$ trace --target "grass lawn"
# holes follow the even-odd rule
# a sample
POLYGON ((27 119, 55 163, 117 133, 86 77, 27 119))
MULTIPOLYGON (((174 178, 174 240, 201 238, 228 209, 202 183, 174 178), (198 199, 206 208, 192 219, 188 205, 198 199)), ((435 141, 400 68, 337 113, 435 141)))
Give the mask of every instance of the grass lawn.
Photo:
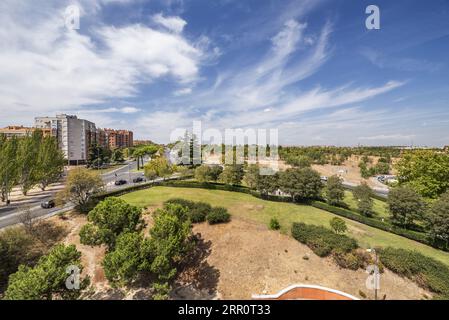
POLYGON ((103 169, 98 169, 100 170, 93 168, 88 169, 95 172, 98 172, 100 174, 104 174, 112 171, 124 166, 126 166, 126 164, 116 164, 118 165, 113 165, 107 168, 103 169))
MULTIPOLYGON (((390 216, 389 215, 386 202, 376 199, 373 198, 373 208, 375 215, 376 218, 387 218, 390 216)), ((357 203, 355 199, 353 197, 352 192, 346 190, 345 192, 345 196, 344 201, 349 207, 352 211, 357 212, 357 203)))
MULTIPOLYGON (((157 207, 167 200, 175 197, 207 202, 214 206, 225 206, 233 216, 262 223, 267 225, 272 217, 277 217, 281 225, 281 232, 289 233, 293 222, 301 222, 329 227, 329 220, 337 215, 306 205, 299 205, 288 203, 273 202, 259 199, 247 194, 217 190, 198 189, 192 188, 158 187, 138 191, 121 196, 121 198, 134 205, 145 207, 157 207)), ((441 251, 417 242, 344 218, 348 226, 348 235, 358 240, 360 246, 366 248, 373 246, 389 246, 411 250, 415 250, 449 265, 449 253, 441 251)))

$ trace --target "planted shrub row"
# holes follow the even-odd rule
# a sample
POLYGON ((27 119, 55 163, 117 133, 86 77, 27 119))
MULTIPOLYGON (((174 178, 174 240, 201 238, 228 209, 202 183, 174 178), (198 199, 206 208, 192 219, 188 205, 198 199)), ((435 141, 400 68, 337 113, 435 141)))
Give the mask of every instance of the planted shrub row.
POLYGON ((346 253, 358 248, 356 240, 345 235, 336 234, 331 230, 321 226, 309 225, 302 223, 293 223, 292 228, 292 236, 300 242, 307 245, 318 255, 322 257, 329 255, 333 251, 338 251, 346 253))
POLYGON ((387 247, 379 250, 380 259, 383 265, 392 271, 398 274, 417 282, 421 286, 429 290, 438 294, 436 298, 445 299, 449 299, 449 267, 442 263, 432 258, 423 255, 415 251, 387 247))

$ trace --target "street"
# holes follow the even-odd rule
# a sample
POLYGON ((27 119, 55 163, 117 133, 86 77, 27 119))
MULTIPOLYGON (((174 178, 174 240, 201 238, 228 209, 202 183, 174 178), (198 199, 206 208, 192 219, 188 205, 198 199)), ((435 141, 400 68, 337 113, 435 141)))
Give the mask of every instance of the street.
MULTIPOLYGON (((20 214, 24 212, 27 209, 31 211, 33 218, 47 217, 73 209, 73 205, 69 204, 63 207, 59 207, 48 209, 43 209, 40 205, 42 201, 54 198, 58 190, 49 190, 41 195, 36 195, 30 198, 25 201, 13 202, 8 206, 4 206, 0 207, 0 229, 9 226, 14 225, 20 222, 20 214)), ((137 161, 128 161, 121 167, 112 171, 101 175, 107 191, 128 187, 136 177, 141 177, 145 179, 143 172, 137 172, 137 161), (117 180, 127 180, 126 184, 117 187, 114 183, 117 180)), ((150 159, 146 158, 143 163, 145 163, 150 159)))

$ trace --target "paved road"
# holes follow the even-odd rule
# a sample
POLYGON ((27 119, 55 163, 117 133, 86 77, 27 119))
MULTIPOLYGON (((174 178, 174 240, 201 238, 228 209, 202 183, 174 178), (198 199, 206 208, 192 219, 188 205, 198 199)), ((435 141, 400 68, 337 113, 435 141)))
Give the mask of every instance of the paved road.
MULTIPOLYGON (((137 169, 137 161, 129 161, 121 167, 110 172, 103 174, 102 177, 108 191, 124 188, 134 183, 131 181, 138 176, 143 177, 143 172, 133 172, 133 170, 137 169), (126 180, 127 184, 120 186, 115 186, 114 182, 121 179, 126 180)), ((60 207, 49 209, 44 209, 40 207, 41 201, 54 197, 54 195, 45 195, 43 196, 38 196, 31 198, 29 202, 27 202, 26 207, 31 211, 34 218, 42 218, 50 216, 73 209, 72 205, 68 205, 64 207, 60 207)), ((20 222, 20 214, 24 212, 25 208, 23 204, 14 204, 14 203, 9 206, 0 208, 0 229, 20 222)))

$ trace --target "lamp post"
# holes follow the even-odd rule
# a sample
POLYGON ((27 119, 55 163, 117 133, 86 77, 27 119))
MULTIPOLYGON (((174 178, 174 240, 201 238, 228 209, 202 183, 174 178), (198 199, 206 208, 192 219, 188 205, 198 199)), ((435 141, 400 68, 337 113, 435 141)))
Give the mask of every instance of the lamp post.
POLYGON ((378 258, 377 251, 373 248, 369 249, 367 249, 367 252, 372 253, 374 253, 375 257, 375 267, 373 273, 374 271, 374 282, 375 300, 379 299, 378 298, 378 287, 379 273, 378 262, 378 258))

